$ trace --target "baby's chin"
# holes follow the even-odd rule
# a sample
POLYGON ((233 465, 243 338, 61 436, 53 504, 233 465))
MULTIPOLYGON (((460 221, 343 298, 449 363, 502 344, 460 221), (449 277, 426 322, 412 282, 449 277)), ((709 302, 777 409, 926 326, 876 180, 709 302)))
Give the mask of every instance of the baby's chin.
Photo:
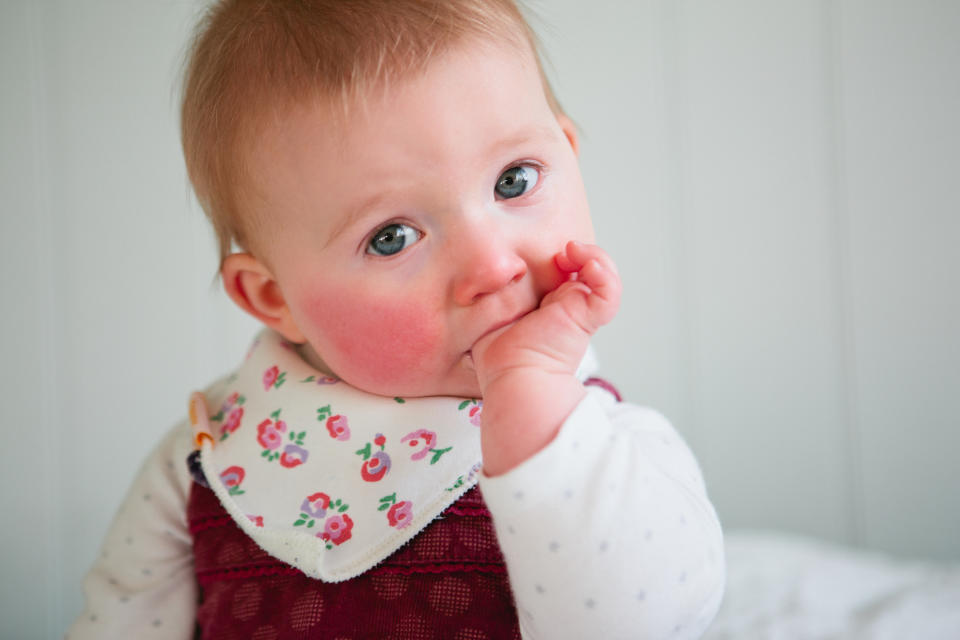
MULTIPOLYGON (((332 369, 307 342, 298 347, 299 355, 320 373, 341 379, 346 383, 362 391, 380 396, 409 398, 446 396, 464 398, 480 398, 481 394, 472 357, 469 352, 465 353, 448 372, 428 373, 422 376, 412 375, 399 380, 385 380, 381 378, 365 378, 361 376, 341 375, 332 369)), ((417 367, 413 364, 408 371, 415 372, 417 367)))

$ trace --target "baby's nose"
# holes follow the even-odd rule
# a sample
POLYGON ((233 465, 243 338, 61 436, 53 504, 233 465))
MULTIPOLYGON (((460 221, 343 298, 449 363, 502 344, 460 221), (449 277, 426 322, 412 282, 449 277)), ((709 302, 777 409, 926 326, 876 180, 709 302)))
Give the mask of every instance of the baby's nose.
POLYGON ((493 238, 486 242, 479 243, 458 253, 453 295, 456 302, 461 305, 469 305, 486 295, 497 292, 511 284, 520 281, 527 273, 527 263, 509 241, 499 238, 493 238))

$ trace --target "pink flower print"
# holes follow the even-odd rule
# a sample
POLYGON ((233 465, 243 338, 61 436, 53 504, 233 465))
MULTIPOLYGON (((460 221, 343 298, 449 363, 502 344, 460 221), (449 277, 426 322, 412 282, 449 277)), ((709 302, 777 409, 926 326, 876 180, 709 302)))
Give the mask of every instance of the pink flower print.
POLYGON ((389 455, 384 451, 386 442, 386 438, 383 434, 377 433, 374 439, 374 444, 380 448, 380 451, 374 451, 370 442, 367 442, 363 448, 354 452, 361 456, 364 462, 361 467, 361 475, 364 480, 370 482, 375 482, 381 480, 389 470, 391 466, 391 460, 389 455))
POLYGON ((343 513, 338 513, 326 519, 324 531, 316 536, 328 542, 327 549, 332 548, 332 545, 339 545, 351 538, 352 534, 353 522, 349 515, 343 513))
POLYGON ((361 475, 364 480, 368 482, 375 482, 381 480, 389 470, 391 466, 390 456, 383 451, 379 451, 372 454, 367 460, 363 462, 361 469, 361 475))
POLYGON ((240 421, 243 415, 243 410, 242 406, 245 402, 245 397, 239 394, 239 392, 235 392, 226 398, 217 414, 210 417, 210 422, 220 422, 227 418, 220 428, 220 441, 224 440, 240 426, 240 421))
POLYGON ((387 512, 387 518, 390 526, 400 529, 404 528, 410 524, 412 517, 412 503, 409 501, 401 501, 392 505, 387 512))
POLYGON ((339 441, 347 441, 350 437, 350 431, 348 421, 346 416, 332 414, 332 410, 330 405, 326 405, 317 409, 317 420, 321 422, 326 421, 326 427, 331 437, 339 441))
POLYGON ((350 432, 348 421, 346 417, 338 414, 327 419, 326 423, 326 427, 331 437, 339 441, 345 441, 349 440, 350 432))
POLYGON ((270 451, 276 450, 282 444, 283 440, 282 434, 286 432, 286 423, 280 419, 275 422, 269 419, 264 419, 258 426, 258 433, 257 440, 264 449, 270 451))
POLYGON ((325 517, 326 511, 330 504, 330 499, 328 495, 322 492, 317 492, 307 497, 301 505, 301 511, 309 516, 317 519, 321 519, 325 517))
POLYGON ((265 390, 269 390, 269 389, 276 381, 279 375, 279 368, 275 365, 265 371, 263 375, 263 383, 265 390))
POLYGON ((221 482, 228 490, 230 495, 240 495, 245 492, 239 487, 245 476, 245 472, 243 468, 239 466, 231 466, 224 470, 220 475, 221 482))
POLYGON ((477 399, 468 399, 461 402, 457 409, 460 411, 468 410, 468 418, 471 424, 475 426, 481 426, 482 401, 477 399))
POLYGON ((274 365, 266 370, 263 375, 263 382, 264 388, 267 392, 271 387, 278 388, 285 382, 285 378, 286 372, 280 372, 278 366, 274 365))
POLYGON ((338 383, 339 379, 335 377, 329 376, 319 376, 316 381, 318 385, 330 385, 338 383))
POLYGON ((244 407, 237 407, 230 412, 226 420, 221 428, 222 439, 226 437, 227 434, 232 433, 239 427, 244 413, 244 407))
POLYGON ((252 522, 253 522, 255 526, 262 528, 264 525, 262 516, 256 516, 247 514, 247 518, 252 522))
POLYGON ((436 434, 431 431, 421 429, 408 434, 401 439, 401 442, 407 442, 411 448, 422 447, 411 455, 411 460, 420 460, 427 456, 428 452, 433 454, 430 462, 431 465, 435 464, 441 457, 444 454, 452 449, 452 446, 442 449, 438 449, 434 448, 436 443, 436 434))
POLYGON ((308 451, 302 447, 295 444, 287 444, 280 458, 280 464, 284 467, 289 468, 293 468, 306 462, 308 457, 308 451))
POLYGON ((481 426, 481 414, 482 408, 480 404, 472 406, 469 411, 469 419, 471 423, 475 426, 481 426))
POLYGON ((420 429, 404 436, 401 440, 402 443, 406 441, 411 448, 423 447, 411 455, 411 460, 419 460, 425 457, 436 442, 436 433, 424 429, 420 429))
MULTIPOLYGON (((350 507, 340 499, 332 500, 325 492, 317 492, 307 497, 301 505, 299 517, 292 525, 297 526, 304 526, 309 529, 320 523, 330 512, 330 518, 337 518, 340 524, 332 531, 331 536, 343 528, 347 528, 347 538, 349 538, 349 530, 352 526, 352 521, 348 518, 344 521, 339 514, 343 514, 350 507)), ((327 533, 327 529, 316 535, 320 537, 327 533)), ((332 548, 328 543, 327 547, 332 548)))

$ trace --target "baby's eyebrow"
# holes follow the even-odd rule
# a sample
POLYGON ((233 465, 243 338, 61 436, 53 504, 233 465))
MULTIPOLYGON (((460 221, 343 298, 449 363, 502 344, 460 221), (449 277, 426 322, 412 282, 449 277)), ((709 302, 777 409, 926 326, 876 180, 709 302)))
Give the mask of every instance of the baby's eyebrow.
POLYGON ((350 206, 336 223, 327 239, 326 246, 331 243, 366 212, 378 206, 383 202, 391 198, 391 193, 383 191, 378 191, 354 205, 350 206))
POLYGON ((545 139, 551 141, 555 140, 557 136, 555 128, 545 125, 540 124, 524 128, 514 134, 507 137, 495 139, 489 146, 486 151, 486 157, 492 156, 505 149, 522 146, 538 140, 545 139))

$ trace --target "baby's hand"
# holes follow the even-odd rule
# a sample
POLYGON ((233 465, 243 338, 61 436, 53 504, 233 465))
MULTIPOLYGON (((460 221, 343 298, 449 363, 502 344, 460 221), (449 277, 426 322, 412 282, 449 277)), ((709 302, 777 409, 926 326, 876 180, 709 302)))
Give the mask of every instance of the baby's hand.
POLYGON ((583 357, 590 338, 599 327, 609 322, 618 311, 621 289, 621 282, 615 266, 608 254, 597 246, 571 241, 553 258, 560 271, 568 275, 568 279, 542 299, 539 307, 513 324, 489 335, 475 345, 473 355, 482 391, 501 376, 532 370, 553 374, 574 374, 583 357))
POLYGON ((481 339, 473 348, 473 357, 484 401, 481 436, 484 471, 490 477, 510 470, 537 452, 553 439, 562 424, 587 393, 574 375, 592 336, 598 328, 613 318, 619 306, 621 283, 613 262, 603 250, 596 246, 570 242, 554 258, 557 267, 568 276, 567 280, 543 298, 538 308, 517 321, 481 339))

